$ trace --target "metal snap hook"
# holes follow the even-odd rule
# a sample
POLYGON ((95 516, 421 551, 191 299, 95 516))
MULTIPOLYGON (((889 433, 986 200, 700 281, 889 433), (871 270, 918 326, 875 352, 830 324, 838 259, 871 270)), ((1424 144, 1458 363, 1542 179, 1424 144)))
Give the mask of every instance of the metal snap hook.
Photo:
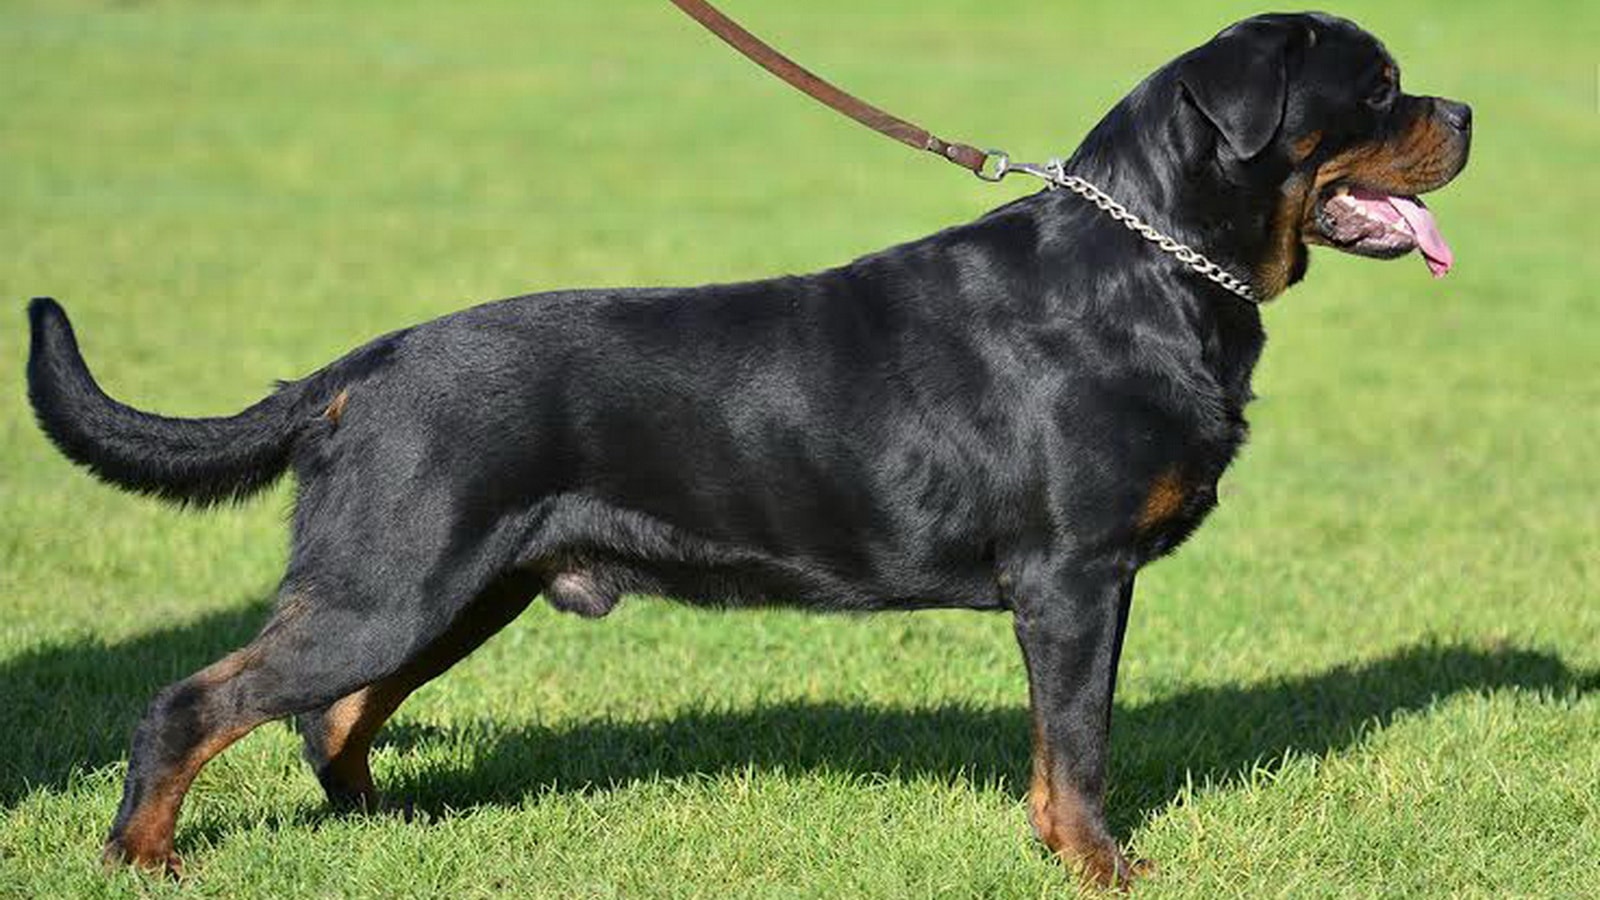
POLYGON ((985 156, 983 164, 979 169, 974 170, 974 174, 981 180, 992 183, 1001 181, 1012 169, 1009 156, 1005 151, 994 149, 984 150, 985 156), (989 171, 991 162, 993 162, 993 171, 989 171))

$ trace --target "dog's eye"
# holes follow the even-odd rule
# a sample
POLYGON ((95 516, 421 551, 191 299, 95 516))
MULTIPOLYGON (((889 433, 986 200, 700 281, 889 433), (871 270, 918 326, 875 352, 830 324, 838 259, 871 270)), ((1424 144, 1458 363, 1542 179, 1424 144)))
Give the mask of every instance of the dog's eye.
POLYGON ((1398 90, 1395 84, 1385 80, 1366 99, 1367 105, 1374 109, 1383 110, 1392 105, 1398 94, 1398 90))

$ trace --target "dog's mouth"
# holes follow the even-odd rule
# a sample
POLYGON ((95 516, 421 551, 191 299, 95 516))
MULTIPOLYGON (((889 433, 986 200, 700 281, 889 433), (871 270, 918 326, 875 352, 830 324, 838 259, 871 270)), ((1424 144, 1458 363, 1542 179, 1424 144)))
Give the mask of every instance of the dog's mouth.
POLYGON ((1419 252, 1434 277, 1443 277, 1453 266, 1453 253, 1443 237, 1432 213, 1417 196, 1391 194, 1353 184, 1345 183, 1331 186, 1322 193, 1313 217, 1318 231, 1335 248, 1359 255, 1383 259, 1397 258, 1415 250, 1419 252))

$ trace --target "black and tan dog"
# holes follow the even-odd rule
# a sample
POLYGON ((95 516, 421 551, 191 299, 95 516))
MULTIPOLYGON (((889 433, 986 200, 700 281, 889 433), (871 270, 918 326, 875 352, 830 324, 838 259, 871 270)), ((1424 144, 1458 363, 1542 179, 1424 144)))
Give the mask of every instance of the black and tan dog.
MULTIPOLYGON (((291 553, 276 612, 251 644, 158 693, 134 735, 125 792, 105 849, 108 859, 175 868, 174 825, 186 789, 205 762, 260 723, 300 716, 309 759, 333 802, 363 804, 375 796, 366 756, 375 733, 409 693, 472 651, 542 593, 555 608, 602 617, 628 592, 715 606, 791 604, 830 611, 962 607, 1011 611, 1029 675, 1035 749, 1030 818, 1041 840, 1094 883, 1123 886, 1134 874, 1102 816, 1111 700, 1136 571, 1183 541, 1215 504, 1215 484, 1245 438, 1250 376, 1264 340, 1258 308, 1190 270, 1071 192, 1047 189, 962 226, 813 275, 699 288, 554 292, 490 303, 379 338, 233 417, 179 421, 134 410, 105 396, 87 371, 61 307, 35 300, 28 386, 41 426, 64 453, 112 484, 186 503, 243 498, 293 467, 299 484, 291 553)), ((1397 66, 1377 40, 1349 22, 1324 15, 1267 15, 1239 23, 1150 76, 1100 122, 1066 165, 1163 231, 1204 253, 1269 299, 1304 276, 1309 242, 1382 258, 1417 250, 1440 273, 1450 253, 1416 195, 1445 185, 1467 161, 1471 111, 1460 103, 1402 93, 1397 66)))

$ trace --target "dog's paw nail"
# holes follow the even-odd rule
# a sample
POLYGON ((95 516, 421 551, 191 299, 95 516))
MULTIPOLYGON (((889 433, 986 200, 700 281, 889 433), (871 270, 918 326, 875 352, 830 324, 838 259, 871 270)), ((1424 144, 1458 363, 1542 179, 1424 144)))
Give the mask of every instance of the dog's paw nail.
POLYGON ((175 852, 158 853, 142 853, 128 849, 119 841, 112 840, 106 843, 102 851, 101 858, 102 867, 108 871, 129 867, 146 874, 161 875, 176 879, 183 877, 184 864, 182 860, 175 852))

